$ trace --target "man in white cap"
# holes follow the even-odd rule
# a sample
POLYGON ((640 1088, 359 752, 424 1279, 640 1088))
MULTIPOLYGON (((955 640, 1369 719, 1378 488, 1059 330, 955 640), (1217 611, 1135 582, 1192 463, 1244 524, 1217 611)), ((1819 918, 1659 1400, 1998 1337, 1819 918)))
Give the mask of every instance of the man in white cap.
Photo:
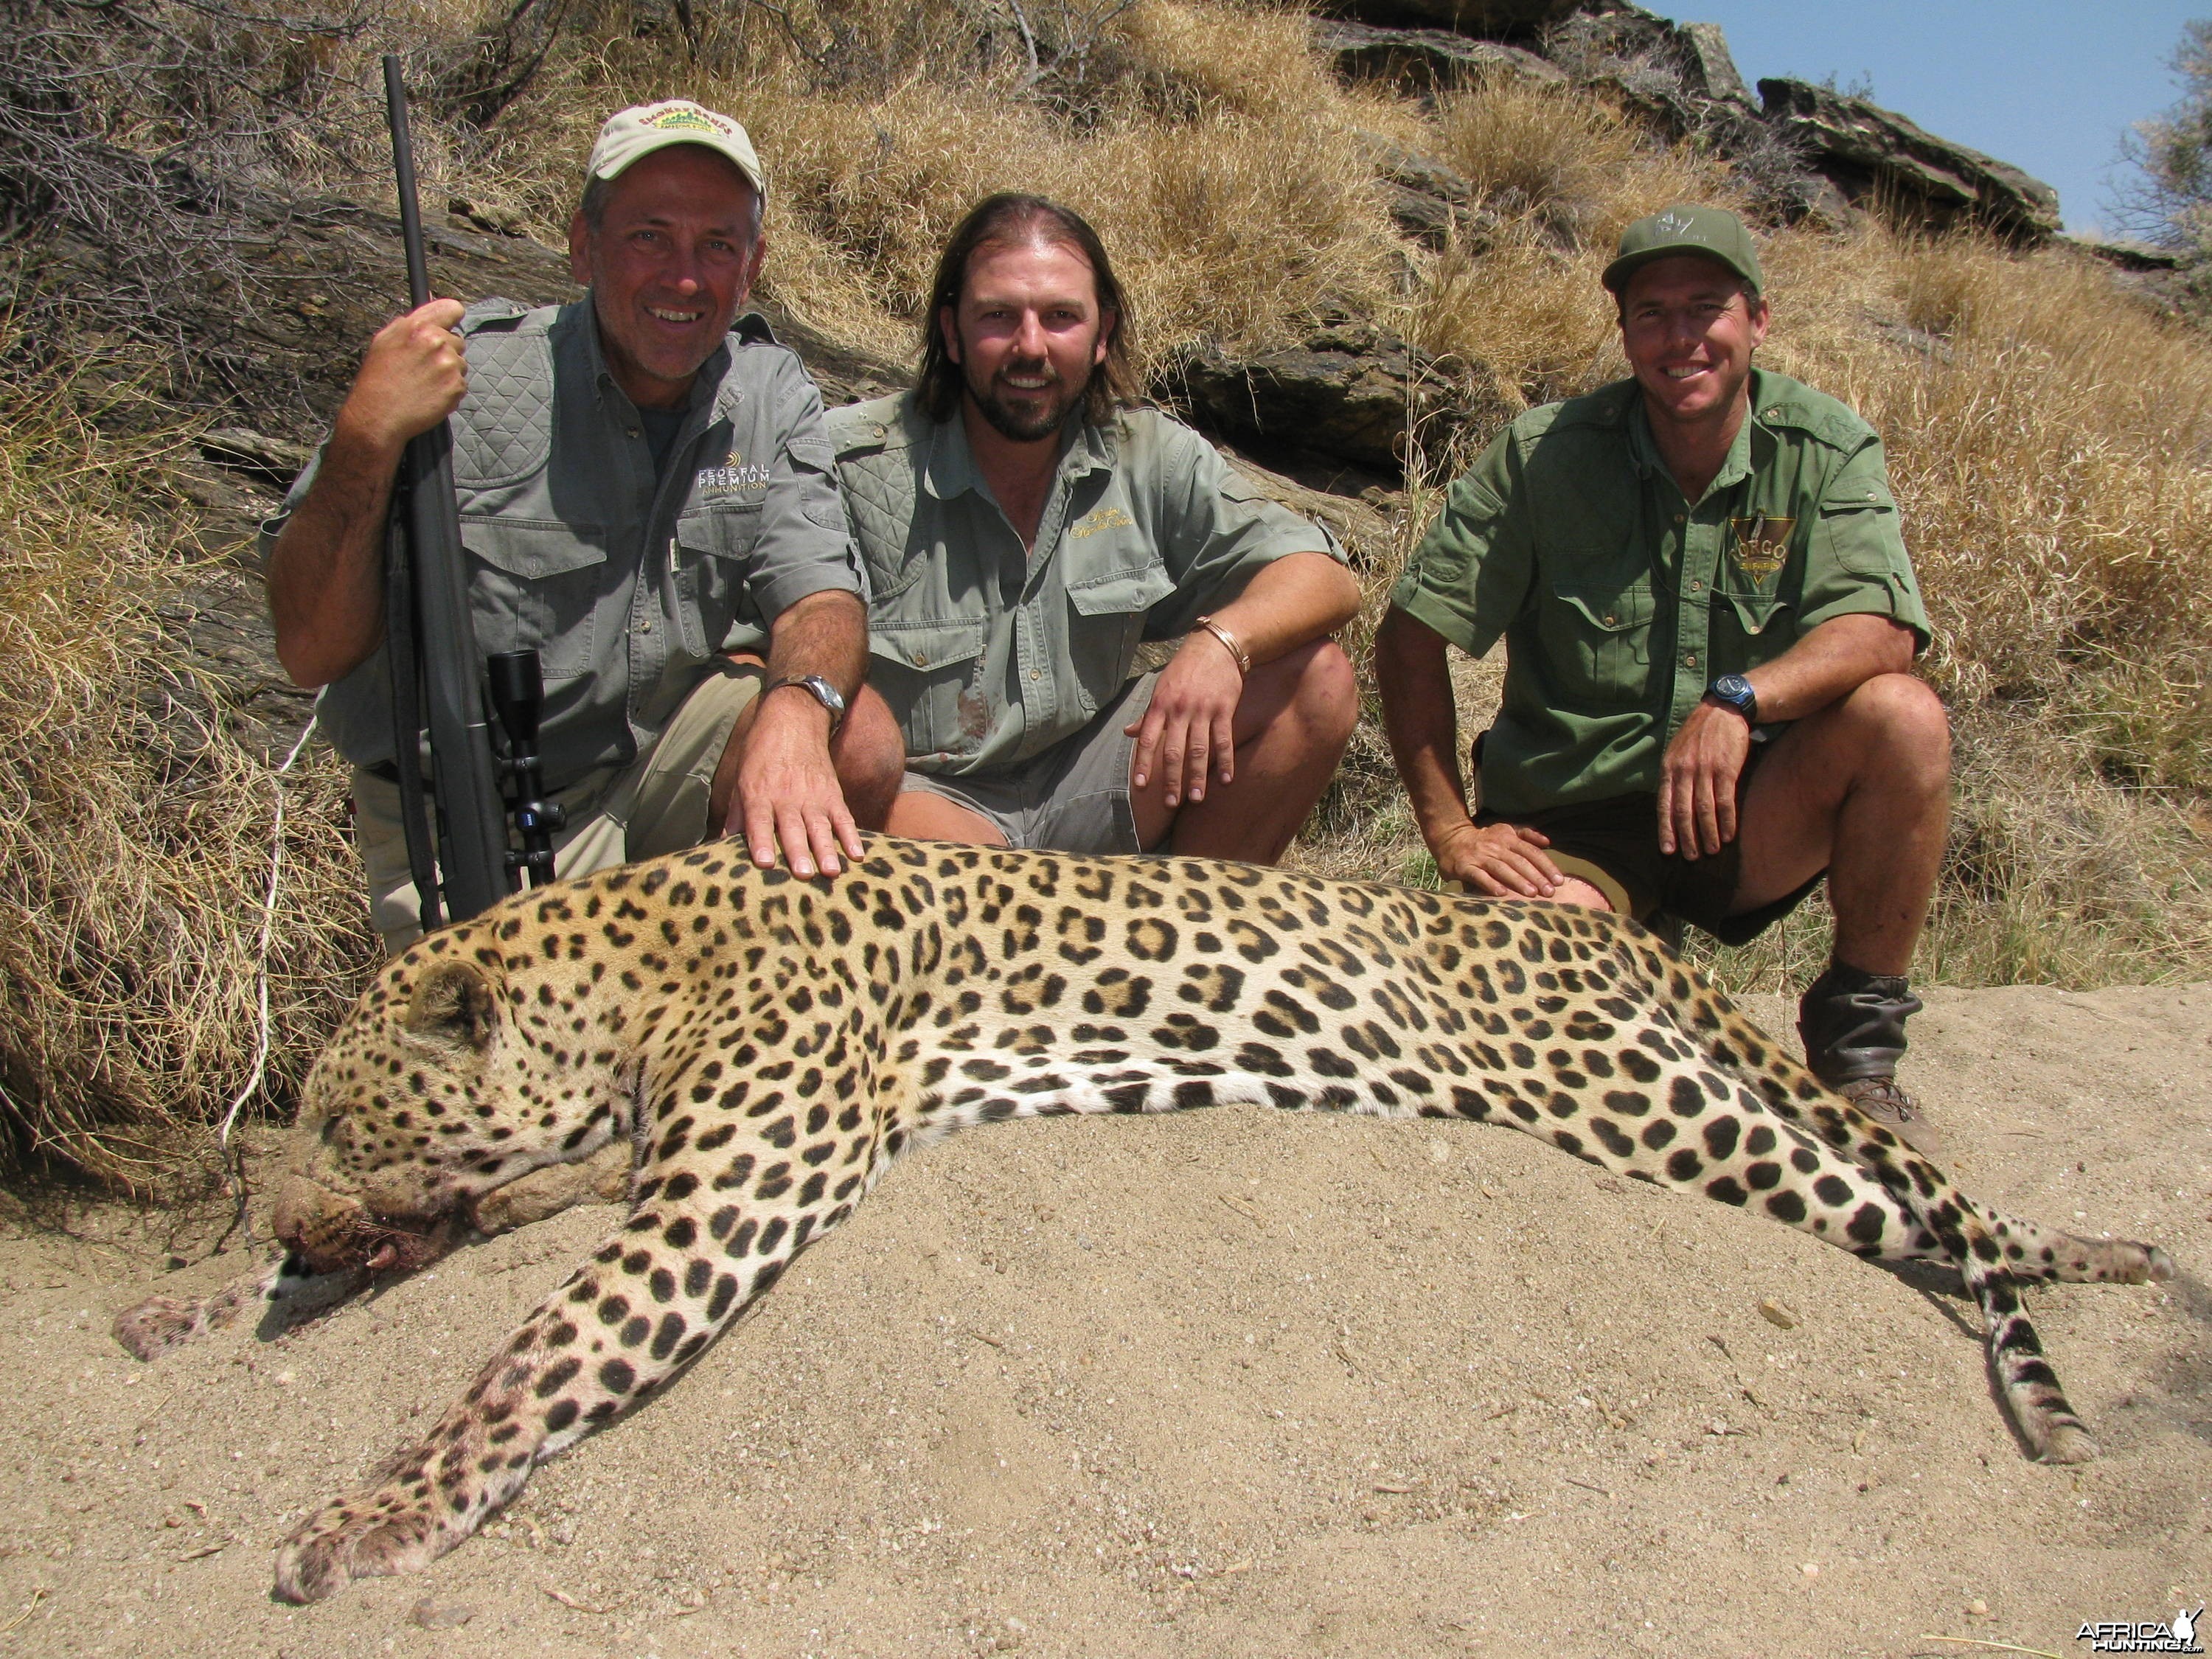
POLYGON ((621 111, 602 130, 569 234, 572 270, 587 297, 558 308, 435 299, 378 332, 325 444, 262 534, 280 660, 298 684, 320 688, 323 728, 355 767, 356 817, 377 929, 393 951, 421 932, 405 854, 383 629, 382 547, 389 493, 406 441, 449 416, 474 629, 485 651, 538 650, 547 688, 541 744, 547 786, 568 815, 557 847, 560 872, 574 875, 743 830, 755 860, 811 877, 859 854, 858 826, 880 827, 902 775, 901 735, 880 699, 866 690, 866 588, 837 489, 818 390, 757 317, 738 318, 763 256, 764 176, 747 133, 735 120, 676 100, 621 111))

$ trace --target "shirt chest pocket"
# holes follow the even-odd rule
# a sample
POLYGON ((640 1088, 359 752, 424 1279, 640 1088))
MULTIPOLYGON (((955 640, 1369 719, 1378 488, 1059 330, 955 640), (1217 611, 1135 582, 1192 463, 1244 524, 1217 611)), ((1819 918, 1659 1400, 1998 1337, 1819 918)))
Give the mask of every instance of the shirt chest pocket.
POLYGON ((544 677, 548 681, 584 675, 592 667, 597 609, 605 586, 607 552, 602 527, 532 520, 463 519, 462 541, 471 559, 470 594, 472 619, 479 643, 488 653, 524 650, 538 652, 544 677))
POLYGON ((1156 559, 1146 564, 1113 571, 1068 588, 1070 614, 1066 656, 1073 670, 1083 713, 1091 715, 1117 696, 1129 676, 1150 608, 1175 592, 1175 585, 1161 562, 1156 559))
POLYGON ((763 503, 732 501, 679 515, 675 530, 675 573, 680 633, 684 651, 702 659, 723 651, 736 622, 754 619, 749 582, 761 532, 763 503))
POLYGON ((1555 583, 1542 605, 1540 621, 1547 655, 1564 691, 1578 701, 1601 707, 1633 706, 1644 702, 1651 659, 1651 633, 1656 605, 1649 577, 1625 583, 1555 583))
POLYGON ((903 617, 877 613, 870 618, 870 647, 872 659, 870 684, 883 696, 902 729, 908 756, 924 758, 950 757, 975 752, 989 732, 993 711, 979 672, 988 641, 989 618, 903 617))

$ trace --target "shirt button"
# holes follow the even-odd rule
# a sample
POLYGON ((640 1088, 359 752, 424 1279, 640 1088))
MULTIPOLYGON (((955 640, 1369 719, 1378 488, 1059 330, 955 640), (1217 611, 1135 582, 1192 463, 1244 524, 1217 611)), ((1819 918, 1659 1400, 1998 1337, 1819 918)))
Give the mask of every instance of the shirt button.
POLYGON ((1617 616, 1612 613, 1607 613, 1604 618, 1604 623, 1608 626, 1617 625, 1617 616))
POLYGON ((1696 653, 1686 653, 1684 660, 1686 665, 1693 668, 1697 666, 1698 659, 1696 653))
POLYGON ((1694 592, 1702 591, 1704 585, 1701 580, 1693 579, 1689 584, 1690 590, 1694 592))
POLYGON ((634 439, 641 437, 641 429, 634 427, 626 429, 628 436, 634 439))
POLYGON ((1679 526, 1686 523, 1686 515, 1679 514, 1674 516, 1674 522, 1679 526))
POLYGON ((917 651, 914 655, 913 660, 916 666, 927 666, 928 660, 927 654, 917 651))
POLYGON ((1041 678, 1041 671, 1031 670, 1029 677, 1033 682, 1041 678))

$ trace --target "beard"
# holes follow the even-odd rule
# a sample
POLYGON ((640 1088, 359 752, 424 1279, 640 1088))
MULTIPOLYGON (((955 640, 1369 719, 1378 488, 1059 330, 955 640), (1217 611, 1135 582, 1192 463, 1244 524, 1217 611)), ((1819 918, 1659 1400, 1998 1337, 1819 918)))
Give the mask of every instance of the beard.
POLYGON ((1085 406, 1092 376, 1087 374, 1080 382, 1071 386, 1046 362, 1010 364, 993 380, 980 386, 963 368, 963 385, 987 422, 1002 436, 1014 442, 1027 443, 1039 441, 1057 433, 1085 406), (1004 384, 1006 375, 1047 379, 1048 384, 1040 389, 1013 388, 1004 384))

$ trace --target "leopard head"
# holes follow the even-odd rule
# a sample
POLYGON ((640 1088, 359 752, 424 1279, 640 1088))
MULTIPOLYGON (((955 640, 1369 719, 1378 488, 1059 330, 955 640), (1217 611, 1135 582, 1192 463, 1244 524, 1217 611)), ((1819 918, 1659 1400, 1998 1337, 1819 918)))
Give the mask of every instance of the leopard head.
POLYGON ((418 1267, 446 1253, 473 1227, 475 1202, 534 1168, 586 1157, 628 1126, 629 1103, 616 1078, 611 1035, 594 1026, 590 1012, 544 994, 526 956, 505 957, 481 927, 459 927, 430 938, 396 958, 368 990, 310 1072, 273 1219, 277 1237, 313 1271, 418 1267))

